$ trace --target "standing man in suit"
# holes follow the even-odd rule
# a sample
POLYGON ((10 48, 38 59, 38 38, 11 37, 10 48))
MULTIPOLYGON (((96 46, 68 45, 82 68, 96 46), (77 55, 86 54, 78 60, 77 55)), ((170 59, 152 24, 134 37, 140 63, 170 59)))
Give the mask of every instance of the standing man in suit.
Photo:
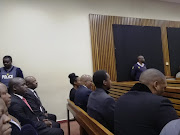
MULTIPOLYGON (((37 93, 35 89, 37 88, 38 84, 38 83, 35 77, 31 76, 29 76, 25 78, 26 84, 28 88, 26 94, 24 96, 27 100, 34 112, 37 116, 42 116, 44 118, 49 119, 53 121, 56 121, 56 115, 47 113, 47 112, 43 106, 37 93)), ((58 123, 57 123, 58 125, 60 124, 58 123)))
POLYGON ((164 75, 158 70, 154 69, 148 69, 141 74, 140 79, 140 83, 135 84, 130 91, 120 97, 116 103, 115 112, 115 135, 159 135, 159 134, 164 126, 170 121, 178 118, 177 114, 171 103, 167 98, 160 96, 164 91, 167 85, 166 79, 164 75))
POLYGON ((39 135, 62 135, 64 134, 62 130, 63 129, 57 128, 52 128, 52 123, 48 120, 40 120, 38 116, 34 113, 31 107, 28 103, 26 99, 22 96, 24 96, 26 91, 27 91, 27 87, 24 79, 18 77, 10 80, 9 84, 9 88, 12 92, 13 93, 11 97, 11 104, 9 108, 9 113, 19 120, 23 126, 26 122, 27 125, 28 121, 30 125, 31 124, 34 123, 33 124, 35 128, 38 132, 39 135), (31 123, 30 122, 32 121, 32 123, 31 123))
POLYGON ((139 81, 139 76, 140 78, 141 73, 147 69, 145 63, 144 64, 145 60, 144 56, 141 55, 137 57, 138 62, 135 64, 134 65, 132 68, 131 72, 131 76, 134 81, 139 81))
POLYGON ((4 83, 8 88, 8 83, 10 79, 17 77, 19 77, 23 78, 23 74, 21 69, 12 65, 12 57, 7 55, 8 56, 4 56, 3 59, 3 61, 4 67, 1 67, 0 70, 0 82, 4 83))
POLYGON ((82 75, 80 79, 81 85, 77 90, 75 94, 75 98, 74 100, 75 104, 81 108, 85 111, 87 111, 87 104, 89 96, 92 91, 91 88, 92 90, 92 77, 89 75, 82 75))
POLYGON ((114 99, 110 96, 108 95, 108 91, 111 87, 111 82, 109 74, 106 71, 102 70, 98 70, 100 71, 96 71, 93 76, 93 81, 96 87, 96 90, 91 93, 88 100, 87 111, 88 114, 95 119, 100 123, 103 125, 112 132, 114 132, 114 113, 115 103, 114 99))

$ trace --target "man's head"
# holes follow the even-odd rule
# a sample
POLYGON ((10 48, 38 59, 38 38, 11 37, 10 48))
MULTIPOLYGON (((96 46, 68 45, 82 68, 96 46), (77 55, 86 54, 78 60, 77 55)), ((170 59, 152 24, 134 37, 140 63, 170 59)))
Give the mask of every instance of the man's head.
POLYGON ((11 102, 11 96, 8 92, 6 85, 5 85, 2 83, 0 83, 0 96, 4 101, 7 107, 9 107, 11 102))
POLYGON ((19 77, 18 77, 11 79, 9 82, 9 90, 14 93, 19 95, 23 96, 27 90, 27 88, 26 83, 24 79, 19 77))
POLYGON ((8 123, 10 122, 10 118, 8 117, 8 113, 7 108, 3 100, 3 99, 0 98, 0 135, 11 135, 11 130, 12 132, 11 125, 8 123))
POLYGON ((39 83, 35 80, 37 79, 32 76, 29 76, 25 78, 26 84, 28 88, 33 89, 33 90, 37 88, 38 84, 39 83))
POLYGON ((145 61, 145 60, 144 56, 141 55, 137 57, 138 62, 140 63, 144 63, 145 61))
POLYGON ((6 69, 10 69, 12 65, 12 57, 7 55, 8 56, 4 56, 3 58, 3 62, 4 66, 6 69))
POLYGON ((82 75, 80 79, 81 85, 85 85, 88 89, 92 89, 92 77, 89 75, 82 75))
POLYGON ((105 71, 103 70, 98 70, 100 71, 96 71, 93 76, 93 81, 96 87, 98 88, 102 88, 106 90, 109 90, 111 87, 111 82, 109 74, 105 71))
POLYGON ((165 78, 164 74, 159 71, 160 70, 154 69, 148 69, 142 73, 140 77, 139 81, 147 86, 148 86, 148 87, 151 91, 153 94, 160 95, 163 93, 167 86, 166 78, 165 78))

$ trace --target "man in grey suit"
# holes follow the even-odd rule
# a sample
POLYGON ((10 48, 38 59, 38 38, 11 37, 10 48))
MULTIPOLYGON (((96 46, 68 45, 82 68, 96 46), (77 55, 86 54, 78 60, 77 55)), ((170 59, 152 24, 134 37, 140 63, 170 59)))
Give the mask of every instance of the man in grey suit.
POLYGON ((110 96, 108 95, 108 91, 106 90, 109 90, 111 86, 111 82, 109 74, 106 71, 102 70, 98 70, 100 71, 96 71, 93 76, 93 81, 96 87, 96 90, 91 93, 88 100, 87 111, 88 114, 95 119, 104 126, 112 132, 114 132, 114 113, 115 103, 114 99, 110 96))
POLYGON ((173 120, 166 124, 162 130, 160 134, 161 135, 180 135, 180 119, 176 119, 178 120, 173 120))

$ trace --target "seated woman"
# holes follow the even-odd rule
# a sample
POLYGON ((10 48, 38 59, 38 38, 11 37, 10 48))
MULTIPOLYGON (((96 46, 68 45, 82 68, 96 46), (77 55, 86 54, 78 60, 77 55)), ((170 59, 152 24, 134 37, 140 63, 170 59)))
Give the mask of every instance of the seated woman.
POLYGON ((70 78, 70 82, 73 86, 73 87, 70 92, 69 96, 70 100, 74 102, 75 95, 77 88, 81 85, 80 80, 80 78, 79 77, 74 74, 76 73, 71 73, 71 75, 70 73, 68 77, 70 78))

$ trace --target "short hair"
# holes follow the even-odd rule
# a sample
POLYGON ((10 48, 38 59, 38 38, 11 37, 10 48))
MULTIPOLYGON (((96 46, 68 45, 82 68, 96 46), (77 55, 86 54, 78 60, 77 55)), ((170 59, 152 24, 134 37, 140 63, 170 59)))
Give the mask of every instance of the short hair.
POLYGON ((107 72, 104 70, 99 70, 95 72, 93 76, 93 81, 96 87, 98 88, 102 88, 103 84, 104 86, 103 81, 106 80, 107 80, 108 76, 107 77, 107 72))
POLYGON ((12 57, 8 55, 7 55, 3 57, 3 61, 5 58, 9 58, 11 61, 12 63, 12 57))
POLYGON ((68 77, 70 78, 70 82, 73 86, 74 84, 74 82, 77 81, 77 77, 79 77, 74 74, 76 73, 71 73, 71 75, 70 73, 68 77))

